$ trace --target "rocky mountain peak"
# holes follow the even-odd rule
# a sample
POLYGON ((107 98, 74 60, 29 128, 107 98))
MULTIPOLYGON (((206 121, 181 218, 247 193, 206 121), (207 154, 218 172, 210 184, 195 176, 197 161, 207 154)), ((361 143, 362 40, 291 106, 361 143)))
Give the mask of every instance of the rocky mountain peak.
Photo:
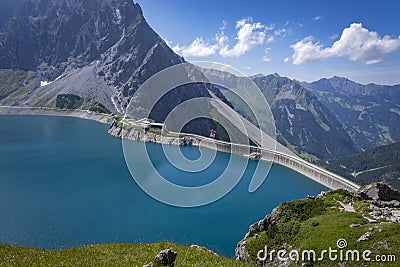
MULTIPOLYGON (((21 0, 20 4, 6 5, 13 8, 12 14, 0 25, 0 69, 11 69, 37 72, 40 81, 52 82, 59 78, 70 77, 69 81, 64 83, 53 90, 55 94, 48 94, 46 99, 33 99, 19 98, 4 103, 16 105, 21 104, 21 99, 27 105, 52 105, 57 92, 70 93, 89 99, 96 99, 102 102, 113 111, 122 111, 129 101, 128 97, 132 95, 143 82, 159 71, 169 66, 183 62, 182 58, 174 53, 146 22, 141 7, 130 0, 21 0)), ((56 87, 53 83, 51 87, 56 87)))
POLYGON ((65 1, 49 0, 24 0, 14 11, 12 16, 6 20, 0 28, 3 37, 0 43, 0 68, 8 68, 37 71, 47 80, 53 80, 63 73, 68 67, 81 67, 88 64, 97 58, 118 41, 126 29, 140 23, 144 20, 140 6, 131 1, 121 0, 69 0, 65 1))

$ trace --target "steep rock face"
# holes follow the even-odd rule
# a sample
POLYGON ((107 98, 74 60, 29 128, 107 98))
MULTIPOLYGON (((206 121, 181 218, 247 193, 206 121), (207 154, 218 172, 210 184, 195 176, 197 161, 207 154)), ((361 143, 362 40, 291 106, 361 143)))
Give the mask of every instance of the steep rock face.
POLYGON ((2 23, 10 17, 14 11, 24 0, 3 0, 1 1, 0 2, 0 24, 2 23))
MULTIPOLYGON (((85 65, 92 61, 119 39, 122 29, 118 23, 107 23, 111 19, 116 22, 116 9, 120 7, 108 8, 104 5, 117 4, 117 1, 58 1, 46 0, 36 1, 32 0, 24 2, 5 23, 2 28, 2 36, 0 51, 0 67, 27 70, 35 70, 40 66, 51 81, 64 71, 68 64, 74 63, 80 65, 85 65), (52 74, 47 68, 52 68, 56 71, 52 74)), ((125 17, 132 19, 133 12, 125 17)))
POLYGON ((272 227, 276 226, 279 222, 279 213, 277 208, 275 208, 271 213, 264 218, 257 222, 253 224, 249 227, 249 230, 241 241, 239 241, 235 250, 235 259, 241 261, 245 261, 251 263, 258 263, 258 261, 250 258, 249 252, 247 251, 246 246, 246 240, 249 238, 257 237, 260 232, 266 231, 272 227))
POLYGON ((364 186, 358 190, 357 195, 361 198, 367 200, 375 200, 388 201, 395 200, 400 201, 400 191, 384 183, 379 182, 364 186))
MULTIPOLYGON (((0 69, 12 69, 32 73, 29 77, 35 77, 33 87, 23 87, 18 80, 11 78, 12 82, 0 84, 5 93, 0 94, 0 104, 14 106, 56 107, 57 95, 76 95, 83 99, 82 109, 88 109, 100 102, 108 110, 114 113, 124 114, 132 96, 147 79, 163 69, 184 62, 183 58, 175 54, 147 23, 140 6, 129 0, 68 0, 64 1, 50 0, 21 0, 20 5, 12 5, 15 9, 0 26, 0 69)), ((219 93, 203 84, 194 85, 190 84, 172 91, 161 99, 149 117, 157 121, 163 121, 171 110, 185 100, 200 97, 211 97, 210 92, 219 93)), ((206 135, 215 126, 211 119, 200 119, 183 129, 188 132, 206 135)), ((140 96, 135 103, 140 109, 140 96)))
POLYGON ((363 85, 344 78, 335 76, 329 79, 323 79, 309 84, 305 83, 303 85, 313 92, 319 99, 338 119, 344 126, 347 132, 360 149, 365 150, 380 146, 389 144, 400 141, 400 85, 390 86, 371 84, 363 85))
MULTIPOLYGON (((137 28, 138 34, 134 39, 143 45, 142 52, 146 54, 159 38, 150 28, 145 21, 141 10, 139 6, 130 1, 118 0, 99 0, 95 1, 73 0, 62 1, 50 0, 25 0, 14 12, 12 16, 2 25, 1 30, 2 38, 0 42, 0 68, 8 68, 26 70, 39 70, 46 79, 53 80, 63 73, 68 68, 84 66, 97 59, 120 40, 121 36, 125 38, 137 28)), ((125 42, 124 45, 132 45, 125 42)))

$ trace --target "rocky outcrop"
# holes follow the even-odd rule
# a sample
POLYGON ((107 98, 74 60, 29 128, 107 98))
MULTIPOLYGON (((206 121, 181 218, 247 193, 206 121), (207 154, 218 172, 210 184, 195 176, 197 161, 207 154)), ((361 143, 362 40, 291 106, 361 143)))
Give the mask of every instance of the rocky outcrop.
POLYGON ((271 213, 264 218, 258 222, 253 224, 249 227, 249 231, 247 232, 245 236, 237 245, 237 246, 235 250, 235 256, 236 260, 245 261, 251 263, 256 263, 256 261, 254 261, 249 258, 249 254, 246 248, 246 240, 250 238, 258 238, 259 234, 264 231, 266 231, 271 227, 277 225, 279 221, 278 216, 279 213, 277 208, 275 208, 271 213))
MULTIPOLYGON (((361 187, 357 192, 357 196, 365 200, 372 200, 382 204, 381 201, 400 201, 400 191, 385 183, 379 182, 375 183, 361 187)), ((393 203, 394 206, 397 203, 393 203)))
POLYGON ((166 249, 161 251, 155 256, 155 261, 145 265, 143 267, 163 266, 168 266, 173 267, 175 264, 175 262, 177 255, 178 254, 170 249, 166 249))
POLYGON ((108 131, 109 134, 115 137, 126 139, 134 141, 150 142, 163 144, 183 146, 190 145, 196 146, 199 144, 200 140, 190 136, 173 136, 166 133, 161 134, 153 132, 150 130, 145 130, 141 128, 137 127, 122 126, 122 124, 116 120, 114 120, 110 127, 108 131))

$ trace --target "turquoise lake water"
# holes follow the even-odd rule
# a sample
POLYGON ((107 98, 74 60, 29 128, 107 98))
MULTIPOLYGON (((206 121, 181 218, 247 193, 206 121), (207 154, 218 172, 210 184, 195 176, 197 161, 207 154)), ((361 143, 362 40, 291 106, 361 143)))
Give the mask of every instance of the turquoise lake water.
MULTIPOLYGON (((169 241, 185 245, 198 244, 209 248, 222 255, 233 256, 237 242, 242 239, 251 224, 261 219, 281 202, 318 194, 326 188, 302 175, 279 165, 273 165, 267 178, 259 189, 253 193, 248 193, 248 187, 256 161, 250 161, 245 173, 236 187, 224 197, 209 205, 193 208, 182 208, 170 206, 155 200, 142 191, 132 178, 125 163, 120 139, 115 138, 107 134, 108 125, 76 118, 40 116, 8 116, 0 116, 0 243, 5 243, 52 249, 65 248, 90 244, 117 242, 126 243, 169 241)), ((214 163, 201 173, 189 173, 178 170, 167 163, 158 144, 147 144, 154 166, 177 183, 194 186, 210 182, 214 176, 222 171, 230 158, 230 154, 218 153, 214 163)), ((189 158, 196 159, 200 151, 194 147, 183 147, 183 153, 189 158)), ((233 160, 247 160, 236 155, 233 160)))

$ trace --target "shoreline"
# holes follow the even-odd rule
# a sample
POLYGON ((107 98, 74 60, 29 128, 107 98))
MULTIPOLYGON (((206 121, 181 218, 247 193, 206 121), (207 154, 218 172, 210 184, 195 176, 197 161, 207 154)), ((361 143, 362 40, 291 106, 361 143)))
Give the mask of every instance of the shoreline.
POLYGON ((4 106, 0 106, 0 115, 36 115, 53 116, 68 117, 72 117, 96 121, 105 124, 111 125, 114 119, 113 115, 96 113, 91 111, 85 110, 63 110, 54 108, 32 107, 22 107, 4 106))

